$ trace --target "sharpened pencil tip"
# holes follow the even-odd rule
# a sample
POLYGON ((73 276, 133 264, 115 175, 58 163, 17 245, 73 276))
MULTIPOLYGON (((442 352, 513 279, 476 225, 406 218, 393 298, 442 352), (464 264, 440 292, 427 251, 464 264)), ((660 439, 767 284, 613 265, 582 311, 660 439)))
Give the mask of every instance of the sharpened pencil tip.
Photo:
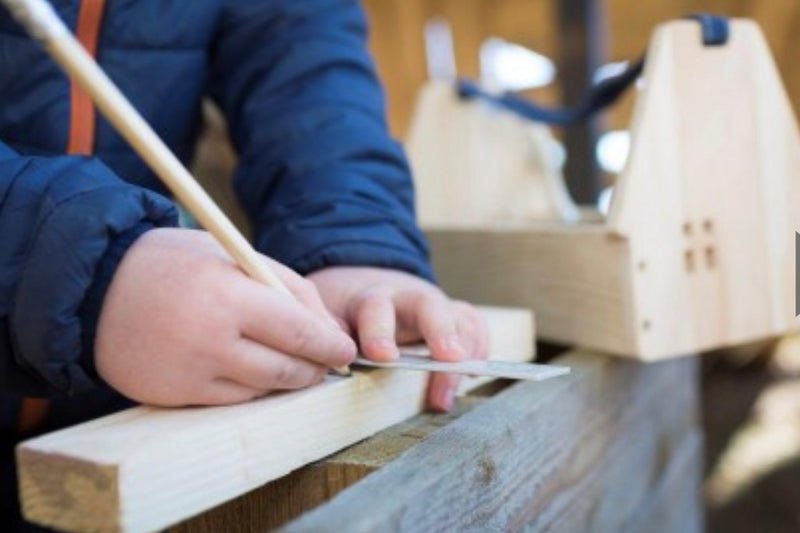
POLYGON ((349 377, 353 374, 349 366, 343 366, 341 367, 337 367, 330 370, 333 374, 344 377, 349 377))

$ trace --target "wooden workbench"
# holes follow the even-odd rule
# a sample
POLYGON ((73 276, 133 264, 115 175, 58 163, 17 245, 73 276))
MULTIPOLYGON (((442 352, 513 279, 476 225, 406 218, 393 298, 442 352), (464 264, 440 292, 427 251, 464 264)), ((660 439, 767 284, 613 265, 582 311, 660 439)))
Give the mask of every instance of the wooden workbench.
POLYGON ((255 532, 281 526, 284 532, 349 531, 497 531, 700 532, 703 525, 701 493, 702 437, 699 422, 698 358, 688 357, 648 365, 575 350, 556 358, 574 369, 571 377, 542 383, 515 383, 501 390, 477 391, 464 398, 453 415, 421 415, 326 459, 308 466, 171 529, 171 533, 232 531, 255 532))

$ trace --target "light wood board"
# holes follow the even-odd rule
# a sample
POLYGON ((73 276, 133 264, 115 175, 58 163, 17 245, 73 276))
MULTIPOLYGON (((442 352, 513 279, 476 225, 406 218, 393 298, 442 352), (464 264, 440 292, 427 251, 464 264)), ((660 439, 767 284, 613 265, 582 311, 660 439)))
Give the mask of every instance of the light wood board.
POLYGON ((551 341, 572 344, 594 346, 599 344, 607 351, 626 353, 635 345, 637 337, 633 324, 636 318, 628 305, 630 301, 631 277, 639 274, 630 269, 628 258, 629 241, 613 235, 600 225, 593 228, 553 225, 539 225, 534 229, 426 230, 432 250, 432 262, 442 287, 454 297, 471 299, 482 304, 527 305, 535 301, 537 312, 537 334, 551 341), (472 261, 468 258, 481 256, 490 257, 491 261, 472 261), (475 279, 484 280, 477 285, 475 279))
MULTIPOLYGON (((139 407, 21 443, 16 451, 24 516, 33 522, 68 531, 93 532, 119 531, 132 532, 154 531, 208 509, 410 417, 422 411, 428 374, 411 371, 376 370, 358 371, 350 378, 332 377, 319 386, 296 392, 274 395, 247 404, 213 408, 167 409, 139 407)), ((529 361, 534 351, 532 315, 529 311, 487 308, 482 310, 490 325, 492 355, 496 360, 529 361)), ((464 379, 462 389, 467 390, 487 381, 483 379, 464 379)))
POLYGON ((371 473, 386 465, 442 427, 488 399, 473 395, 487 387, 482 388, 458 399, 452 411, 444 414, 423 413, 384 430, 372 437, 319 461, 303 467, 282 478, 275 480, 248 493, 168 529, 166 533, 215 533, 223 531, 262 533, 283 525, 291 520, 324 503, 343 490, 356 483, 371 473))

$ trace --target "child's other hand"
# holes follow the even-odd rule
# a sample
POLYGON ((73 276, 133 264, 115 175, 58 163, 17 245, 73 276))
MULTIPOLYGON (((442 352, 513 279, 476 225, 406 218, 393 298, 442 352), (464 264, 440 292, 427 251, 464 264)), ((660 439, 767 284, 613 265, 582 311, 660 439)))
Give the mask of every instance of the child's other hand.
POLYGON ((140 402, 160 405, 225 404, 245 401, 274 390, 304 388, 323 380, 328 368, 349 364, 357 354, 355 344, 327 312, 313 284, 287 268, 266 258, 271 267, 298 299, 294 301, 273 288, 267 287, 247 277, 207 232, 181 229, 154 229, 141 236, 124 256, 105 298, 97 330, 95 360, 98 373, 110 385, 125 395, 140 402))
MULTIPOLYGON (((453 361, 467 359, 485 359, 488 354, 488 328, 484 320, 471 305, 450 299, 438 288, 422 279, 403 272, 385 269, 362 267, 331 267, 313 273, 307 277, 314 283, 328 308, 354 332, 365 356, 375 360, 390 360, 398 356, 398 343, 402 344, 423 341, 430 347, 434 360, 453 361)), ((446 411, 452 407, 459 378, 453 375, 434 374, 429 385, 429 404, 432 409, 446 411)))

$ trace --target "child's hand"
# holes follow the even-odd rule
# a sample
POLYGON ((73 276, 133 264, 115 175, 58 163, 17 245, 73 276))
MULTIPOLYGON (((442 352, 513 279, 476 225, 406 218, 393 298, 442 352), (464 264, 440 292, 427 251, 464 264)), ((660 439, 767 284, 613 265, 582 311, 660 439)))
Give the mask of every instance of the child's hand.
POLYGON ((313 284, 274 261, 269 264, 300 302, 294 300, 247 277, 207 232, 179 229, 154 229, 141 236, 125 255, 113 279, 104 302, 97 330, 95 361, 98 372, 105 381, 124 395, 140 402, 160 405, 221 404, 242 402, 274 390, 302 388, 321 381, 329 368, 349 364, 357 354, 355 344, 326 311, 313 284))
MULTIPOLYGON (((452 301, 437 287, 417 277, 398 271, 376 268, 354 267, 333 267, 318 271, 308 276, 314 283, 328 308, 354 331, 364 354, 373 360, 389 360, 398 356, 398 343, 408 343, 424 340, 430 348, 434 359, 448 361, 467 359, 485 359, 488 354, 488 328, 483 319, 472 306, 463 302, 452 301)), ((436 410, 449 410, 452 406, 459 379, 454 375, 434 374, 429 386, 429 405, 436 410)))

